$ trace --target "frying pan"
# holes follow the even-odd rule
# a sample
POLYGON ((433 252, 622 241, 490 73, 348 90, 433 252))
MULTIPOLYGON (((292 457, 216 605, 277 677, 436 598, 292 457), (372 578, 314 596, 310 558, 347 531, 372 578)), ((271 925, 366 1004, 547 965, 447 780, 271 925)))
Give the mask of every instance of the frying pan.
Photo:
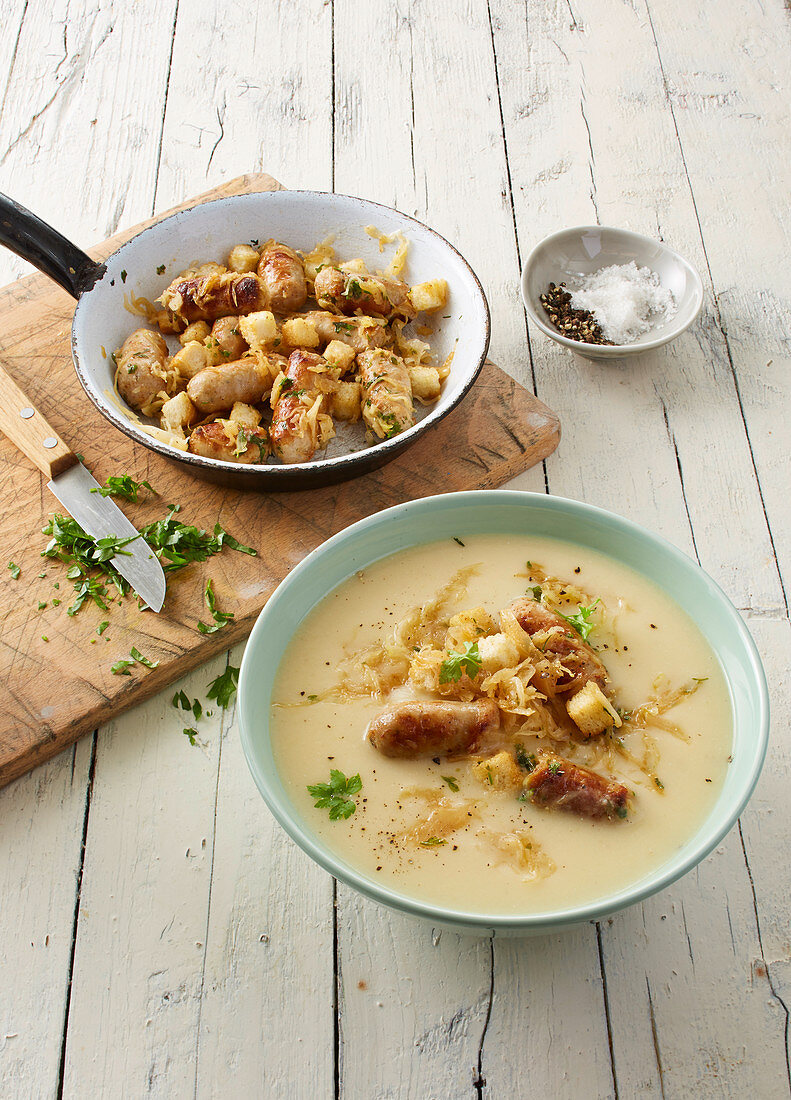
MULTIPOLYGON (((128 437, 200 477, 234 487, 265 491, 315 488, 368 473, 396 457, 451 411, 471 388, 486 359, 490 332, 489 308, 482 287, 466 259, 438 233, 399 211, 357 197, 309 191, 278 191, 246 194, 217 199, 174 214, 145 229, 101 263, 95 261, 63 235, 10 198, 0 195, 0 242, 44 272, 77 300, 71 331, 72 354, 79 381, 100 413, 128 437), (434 331, 426 337, 439 364, 453 352, 451 371, 437 403, 419 411, 416 425, 394 438, 366 447, 361 426, 336 425, 338 434, 321 457, 309 463, 242 465, 182 452, 144 433, 145 422, 123 403, 114 390, 114 365, 111 355, 133 330, 147 323, 132 311, 133 296, 154 301, 177 274, 197 261, 222 260, 234 244, 276 239, 306 252, 330 236, 340 259, 363 258, 372 270, 380 270, 389 261, 377 238, 365 231, 373 225, 382 234, 403 233, 409 243, 407 277, 412 284, 439 277, 448 280, 450 298, 442 316, 427 320, 434 331)), ((170 337, 171 351, 179 345, 170 337)))

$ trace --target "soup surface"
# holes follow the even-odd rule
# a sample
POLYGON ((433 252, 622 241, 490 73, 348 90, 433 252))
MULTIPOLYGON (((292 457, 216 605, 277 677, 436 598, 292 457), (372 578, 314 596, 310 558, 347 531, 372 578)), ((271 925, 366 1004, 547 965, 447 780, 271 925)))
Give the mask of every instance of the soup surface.
MULTIPOLYGON (((526 537, 461 535, 458 540, 430 544, 386 558, 347 580, 316 606, 294 635, 276 675, 271 719, 274 753, 283 783, 309 829, 350 865, 400 894, 463 911, 500 915, 539 913, 590 902, 630 885, 663 864, 685 843, 708 813, 722 786, 732 744, 732 716, 728 691, 718 661, 686 613, 649 581, 603 555, 559 541, 526 537), (607 695, 620 724, 588 738, 568 722, 551 737, 534 716, 504 712, 496 741, 468 754, 399 758, 382 755, 365 736, 370 721, 406 700, 437 698, 419 676, 393 675, 393 654, 405 648, 391 645, 400 622, 427 603, 440 634, 458 612, 484 608, 494 618, 521 596, 547 598, 551 589, 560 600, 577 636, 591 625, 587 640, 608 670, 607 695), (625 786, 629 807, 596 819, 540 803, 524 785, 547 750, 625 786), (361 788, 335 801, 357 804, 350 816, 331 819, 328 807, 316 808, 307 787, 329 782, 331 769, 361 780, 361 788), (493 756, 501 751, 517 779, 502 788, 493 756)), ((467 644, 447 647, 441 692, 457 700, 469 674, 480 686, 487 673, 464 661, 454 684, 453 654, 473 652, 467 644)))

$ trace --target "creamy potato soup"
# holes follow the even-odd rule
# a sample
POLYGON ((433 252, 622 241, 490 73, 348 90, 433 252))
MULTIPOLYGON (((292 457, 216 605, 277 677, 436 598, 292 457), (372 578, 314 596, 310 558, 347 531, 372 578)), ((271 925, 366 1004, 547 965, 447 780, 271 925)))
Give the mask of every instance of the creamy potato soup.
POLYGON ((687 614, 649 581, 608 557, 558 541, 530 537, 464 536, 396 554, 351 577, 316 606, 295 634, 276 674, 271 719, 278 772, 307 826, 350 865, 400 894, 451 908, 496 915, 532 914, 588 903, 633 883, 668 860, 698 828, 721 789, 731 750, 732 718, 728 691, 717 660, 687 614))

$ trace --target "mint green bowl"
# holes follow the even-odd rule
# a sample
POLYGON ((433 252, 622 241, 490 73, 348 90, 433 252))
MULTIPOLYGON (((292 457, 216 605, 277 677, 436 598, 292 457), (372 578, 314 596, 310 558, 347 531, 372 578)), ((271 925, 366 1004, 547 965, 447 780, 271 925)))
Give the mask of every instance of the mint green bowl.
POLYGON ((480 491, 430 497, 395 506, 348 527, 307 556, 280 584, 255 623, 243 658, 238 689, 238 707, 243 748, 255 782, 276 819, 301 848, 328 872, 368 897, 393 909, 459 930, 519 934, 538 933, 604 917, 644 899, 674 882, 708 855, 733 826, 756 785, 768 742, 769 708, 765 676, 754 642, 734 606, 705 572, 664 539, 619 516, 576 501, 524 492, 480 491), (483 533, 557 538, 605 553, 653 581, 687 610, 719 659, 729 689, 734 722, 732 759, 721 794, 705 821, 674 856, 630 886, 585 905, 521 916, 473 912, 422 902, 372 879, 329 850, 293 805, 277 773, 269 735, 270 703, 276 671, 294 631, 321 599, 352 574, 395 552, 443 539, 483 533))

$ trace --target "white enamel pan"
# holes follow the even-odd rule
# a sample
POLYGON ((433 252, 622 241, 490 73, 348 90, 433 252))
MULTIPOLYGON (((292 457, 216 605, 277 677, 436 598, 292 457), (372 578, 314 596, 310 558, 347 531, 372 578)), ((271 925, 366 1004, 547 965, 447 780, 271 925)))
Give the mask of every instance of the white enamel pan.
POLYGON ((365 474, 396 457, 457 406, 473 384, 485 361, 490 335, 489 309, 480 282, 459 252, 435 231, 398 211, 356 197, 305 191, 281 191, 240 195, 216 200, 176 213, 142 231, 100 264, 15 201, 0 195, 0 242, 41 270, 77 299, 72 328, 72 356, 82 387, 102 415, 132 439, 201 477, 231 486, 265 491, 313 488, 365 474), (363 258, 372 270, 381 270, 388 262, 390 249, 380 252, 379 241, 365 231, 371 225, 387 236, 400 230, 410 243, 406 278, 413 283, 444 277, 450 289, 448 307, 430 321, 432 332, 427 338, 439 364, 453 351, 451 371, 437 404, 418 410, 418 423, 397 437, 367 447, 361 425, 341 426, 328 448, 311 463, 243 465, 206 458, 177 450, 143 432, 141 422, 113 391, 114 367, 111 355, 134 329, 147 323, 128 309, 133 294, 154 301, 177 274, 197 261, 223 260, 233 245, 274 238, 305 252, 330 236, 339 259, 363 258))

